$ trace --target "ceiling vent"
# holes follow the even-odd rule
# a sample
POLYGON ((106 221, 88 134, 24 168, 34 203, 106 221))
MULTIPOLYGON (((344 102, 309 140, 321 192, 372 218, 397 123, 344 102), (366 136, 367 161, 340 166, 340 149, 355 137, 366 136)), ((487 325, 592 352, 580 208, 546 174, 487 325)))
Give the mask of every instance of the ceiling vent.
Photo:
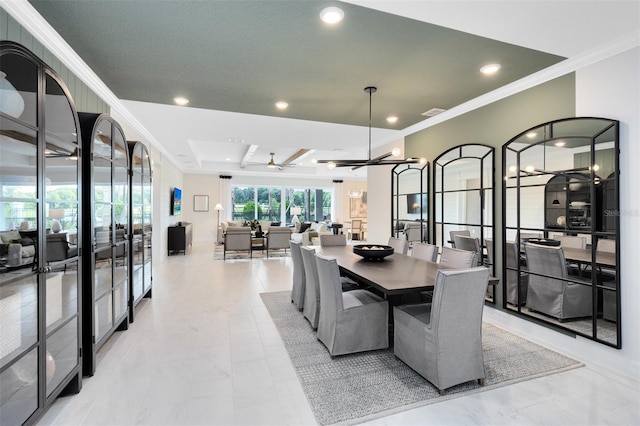
POLYGON ((444 109, 438 108, 433 108, 421 114, 422 115, 428 117, 432 117, 441 113, 445 111, 444 109))

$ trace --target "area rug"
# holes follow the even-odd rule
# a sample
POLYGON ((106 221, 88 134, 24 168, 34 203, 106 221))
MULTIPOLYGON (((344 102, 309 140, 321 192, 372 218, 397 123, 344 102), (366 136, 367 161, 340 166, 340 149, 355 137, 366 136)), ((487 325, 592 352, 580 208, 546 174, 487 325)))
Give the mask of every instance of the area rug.
POLYGON ((470 382, 450 388, 445 396, 440 396, 436 388, 393 355, 393 349, 374 351, 331 358, 325 346, 317 340, 316 335, 303 315, 291 303, 289 291, 264 293, 260 295, 278 330, 294 366, 317 421, 322 425, 343 424, 354 424, 424 405, 491 389, 582 366, 580 362, 547 349, 486 323, 483 324, 483 346, 486 376, 485 386, 481 387, 475 382, 470 382))

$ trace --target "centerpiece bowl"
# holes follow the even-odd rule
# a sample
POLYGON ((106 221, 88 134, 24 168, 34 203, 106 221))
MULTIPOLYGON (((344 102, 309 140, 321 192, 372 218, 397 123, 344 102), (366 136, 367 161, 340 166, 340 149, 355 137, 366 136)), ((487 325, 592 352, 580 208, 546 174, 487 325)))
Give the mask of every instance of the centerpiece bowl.
POLYGON ((381 260, 386 257, 394 253, 394 249, 392 247, 384 245, 366 244, 359 245, 355 245, 353 248, 353 252, 358 255, 363 257, 366 260, 381 260))

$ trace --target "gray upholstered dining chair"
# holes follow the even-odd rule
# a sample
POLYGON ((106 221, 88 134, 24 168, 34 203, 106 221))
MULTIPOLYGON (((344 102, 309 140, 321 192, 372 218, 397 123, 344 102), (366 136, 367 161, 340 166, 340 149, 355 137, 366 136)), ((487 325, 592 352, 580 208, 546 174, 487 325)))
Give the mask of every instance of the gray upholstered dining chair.
POLYGON ((440 394, 444 395, 446 389, 459 384, 474 380, 484 386, 485 372, 482 345, 482 315, 489 274, 489 270, 482 266, 469 269, 457 270, 438 270, 432 303, 400 306, 394 307, 394 354, 439 389, 440 394))
POLYGON ((342 234, 321 234, 319 237, 321 246, 347 246, 347 239, 346 235, 342 234))
POLYGON ((461 269, 470 268, 476 265, 476 253, 472 251, 463 250, 455 248, 443 247, 440 259, 440 264, 446 266, 454 268, 461 269))
POLYGON ((305 275, 305 287, 303 307, 303 313, 311 325, 314 330, 318 327, 319 314, 320 310, 320 297, 319 282, 317 264, 315 258, 315 249, 307 246, 300 246, 305 275))
POLYGON ((582 249, 586 249, 586 237, 576 236, 556 235, 552 238, 560 242, 561 247, 574 248, 582 249))
POLYGON ((306 279, 301 250, 302 242, 290 241, 291 256, 293 267, 293 279, 291 297, 292 302, 297 309, 302 310, 304 306, 304 301, 306 285, 306 279))
POLYGON ((454 249, 455 247, 455 235, 471 236, 470 231, 468 230, 460 230, 456 231, 451 231, 449 232, 450 236, 450 239, 451 245, 454 249))
POLYGON ((476 254, 476 259, 479 265, 481 265, 483 257, 482 252, 482 247, 478 238, 469 236, 462 235, 454 235, 454 248, 458 249, 475 252, 476 254))
POLYGON ((412 247, 410 255, 417 258, 433 262, 437 262, 438 251, 438 247, 434 245, 426 243, 414 243, 412 247))
MULTIPOLYGON (((590 316, 592 315, 592 290, 590 281, 583 284, 566 281, 568 276, 566 263, 562 247, 552 247, 526 243, 525 248, 529 277, 526 307, 530 309, 550 316, 560 320, 590 316)), ((577 276, 572 278, 577 281, 577 276)))
POLYGON ((226 259, 226 253, 229 251, 247 251, 251 257, 252 252, 251 229, 250 227, 228 227, 225 235, 224 242, 224 248, 223 259, 226 259))
POLYGON ((285 250, 285 254, 288 248, 290 248, 289 242, 291 238, 291 228, 287 227, 282 227, 270 226, 267 235, 266 239, 267 253, 267 257, 269 257, 269 252, 275 250, 285 250))
POLYGON ((404 240, 393 237, 390 237, 388 241, 388 246, 392 247, 393 248, 395 253, 402 254, 406 255, 408 251, 409 246, 407 240, 404 240))
POLYGON ((389 344, 388 335, 388 305, 387 301, 369 291, 360 289, 342 292, 339 270, 336 260, 316 255, 320 293, 320 312, 317 333, 317 337, 327 348, 331 356, 388 348, 389 344))

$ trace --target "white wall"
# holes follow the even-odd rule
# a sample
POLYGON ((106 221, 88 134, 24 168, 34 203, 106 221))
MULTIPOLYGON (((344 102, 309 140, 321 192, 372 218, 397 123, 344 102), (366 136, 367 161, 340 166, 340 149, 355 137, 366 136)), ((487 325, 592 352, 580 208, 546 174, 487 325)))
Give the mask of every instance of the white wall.
POLYGON ((171 189, 175 187, 184 188, 182 172, 156 148, 148 145, 152 163, 153 207, 153 258, 154 262, 163 262, 167 257, 167 243, 168 227, 183 219, 179 216, 175 216, 171 215, 171 189))
POLYGON ((576 72, 576 116, 592 116, 616 119, 621 122, 620 141, 620 168, 621 246, 620 255, 621 279, 622 349, 617 350, 581 337, 572 338, 494 309, 485 309, 485 316, 544 345, 549 346, 569 355, 640 379, 640 292, 637 265, 640 253, 637 241, 640 236, 640 202, 637 185, 640 180, 640 169, 636 166, 640 155, 640 76, 640 48, 635 48, 621 54, 587 67, 576 72))
POLYGON ((219 197, 219 175, 185 174, 183 180, 183 202, 181 220, 187 222, 192 223, 193 229, 193 242, 215 242, 217 229, 218 212, 214 210, 216 203, 220 202, 219 197), (193 212, 193 205, 194 195, 207 195, 209 198, 209 212, 193 212))
MULTIPOLYGON (((391 234, 391 175, 393 166, 373 166, 368 168, 367 172, 368 202, 367 235, 367 242, 379 244, 386 244, 391 234)), ((400 140, 373 150, 372 156, 374 157, 390 151, 392 148, 397 147, 402 151, 401 155, 404 156, 404 141, 400 140)))

